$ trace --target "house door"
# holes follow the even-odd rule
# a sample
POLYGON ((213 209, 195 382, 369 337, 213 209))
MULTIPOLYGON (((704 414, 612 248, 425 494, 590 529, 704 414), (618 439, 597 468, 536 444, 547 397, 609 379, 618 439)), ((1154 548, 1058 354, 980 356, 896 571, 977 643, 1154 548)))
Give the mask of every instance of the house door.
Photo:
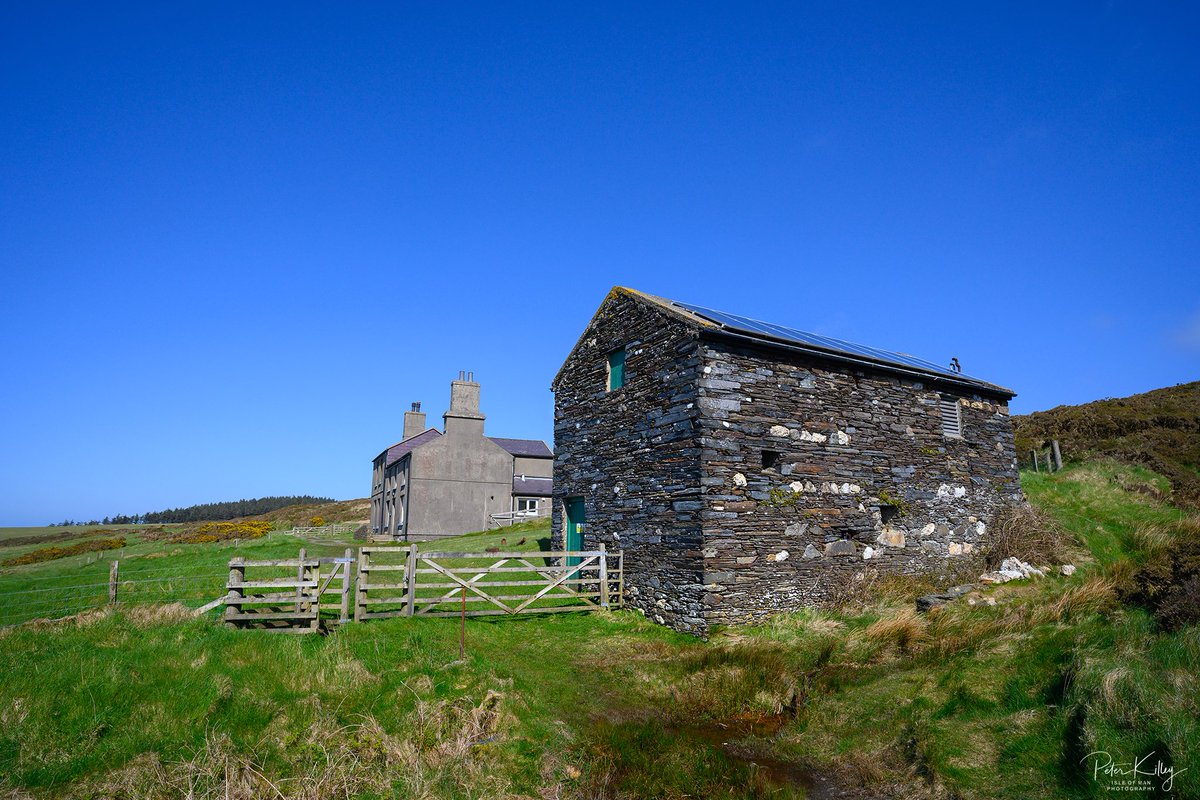
MULTIPOLYGON (((583 498, 568 498, 566 502, 566 517, 565 550, 570 551, 579 551, 583 549, 583 539, 585 516, 583 498)), ((575 566, 580 562, 580 558, 576 556, 569 556, 566 562, 566 566, 575 566)))

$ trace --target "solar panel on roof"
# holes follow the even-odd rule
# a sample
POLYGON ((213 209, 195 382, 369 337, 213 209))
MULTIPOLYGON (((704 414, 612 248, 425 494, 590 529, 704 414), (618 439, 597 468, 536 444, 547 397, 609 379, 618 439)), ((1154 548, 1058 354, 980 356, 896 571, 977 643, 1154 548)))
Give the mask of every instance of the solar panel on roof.
POLYGON ((691 304, 675 302, 677 306, 729 329, 752 335, 764 336, 783 341, 789 341, 833 352, 867 358, 873 360, 930 371, 961 379, 969 378, 932 362, 906 354, 893 352, 775 324, 691 304))

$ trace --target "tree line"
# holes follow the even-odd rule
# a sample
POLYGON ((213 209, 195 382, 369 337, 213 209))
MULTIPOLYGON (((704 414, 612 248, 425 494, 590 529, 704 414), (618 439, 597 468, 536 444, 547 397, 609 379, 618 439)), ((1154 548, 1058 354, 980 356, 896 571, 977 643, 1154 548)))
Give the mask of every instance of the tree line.
POLYGON ((302 504, 314 504, 334 502, 332 498, 303 495, 299 496, 275 496, 214 503, 208 503, 145 513, 138 515, 117 515, 97 520, 84 521, 66 520, 51 525, 57 527, 91 525, 159 524, 204 521, 218 521, 263 514, 288 506, 302 504))

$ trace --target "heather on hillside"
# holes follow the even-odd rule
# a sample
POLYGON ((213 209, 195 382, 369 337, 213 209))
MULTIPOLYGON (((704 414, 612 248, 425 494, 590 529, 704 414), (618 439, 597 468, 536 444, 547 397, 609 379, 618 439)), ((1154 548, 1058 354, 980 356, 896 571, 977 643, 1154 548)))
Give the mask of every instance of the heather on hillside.
POLYGON ((1050 439, 1058 439, 1068 461, 1079 462, 1099 456, 1148 468, 1170 479, 1174 502, 1200 508, 1200 382, 1192 382, 1122 398, 1106 399, 1075 406, 1063 406, 1014 418, 1017 451, 1025 459, 1030 450, 1050 439))

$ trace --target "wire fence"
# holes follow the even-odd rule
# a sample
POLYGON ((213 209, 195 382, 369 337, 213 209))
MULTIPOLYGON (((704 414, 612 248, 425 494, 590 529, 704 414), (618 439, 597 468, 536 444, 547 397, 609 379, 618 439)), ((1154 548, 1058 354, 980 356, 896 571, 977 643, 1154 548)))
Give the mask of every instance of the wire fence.
POLYGON ((224 594, 229 570, 207 570, 201 573, 179 574, 178 569, 165 568, 152 570, 136 570, 127 578, 108 579, 83 582, 87 578, 79 575, 31 576, 6 575, 0 585, 0 626, 14 625, 37 619, 55 619, 106 606, 114 602, 119 605, 135 605, 177 603, 198 607, 224 594))

